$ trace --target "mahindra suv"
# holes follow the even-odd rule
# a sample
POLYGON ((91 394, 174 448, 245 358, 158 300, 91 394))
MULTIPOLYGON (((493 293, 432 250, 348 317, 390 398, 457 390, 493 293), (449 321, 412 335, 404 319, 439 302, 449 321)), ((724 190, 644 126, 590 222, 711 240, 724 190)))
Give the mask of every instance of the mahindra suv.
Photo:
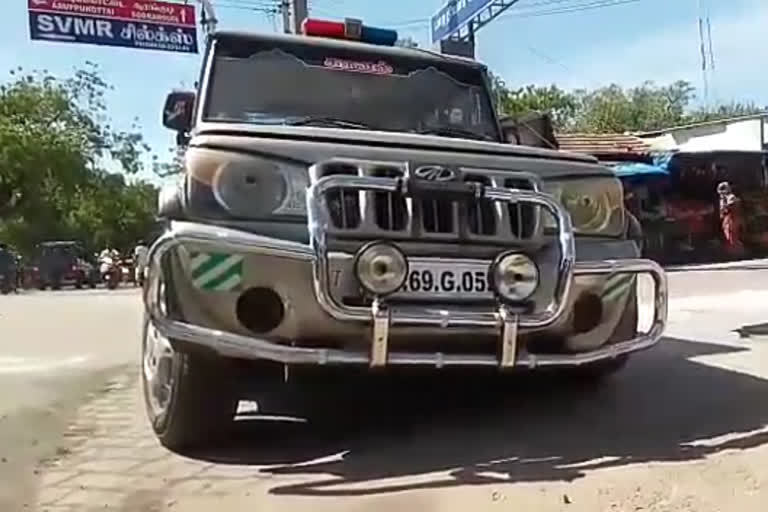
POLYGON ((578 372, 596 378, 618 370, 632 353, 655 345, 663 332, 667 312, 665 274, 655 262, 640 259, 637 245, 627 236, 622 186, 610 170, 590 157, 510 144, 494 112, 486 67, 476 61, 420 50, 345 40, 344 30, 326 37, 217 31, 209 35, 197 91, 172 91, 162 114, 166 126, 175 130, 184 150, 182 183, 161 193, 160 212, 168 227, 150 249, 143 340, 142 375, 148 415, 155 432, 164 445, 177 449, 209 441, 234 416, 244 381, 265 388, 306 367, 322 367, 331 372, 352 368, 383 372, 416 367, 437 372, 450 368, 510 370, 547 368, 578 372), (638 332, 637 275, 651 275, 656 286, 646 301, 653 314, 647 330, 638 332))

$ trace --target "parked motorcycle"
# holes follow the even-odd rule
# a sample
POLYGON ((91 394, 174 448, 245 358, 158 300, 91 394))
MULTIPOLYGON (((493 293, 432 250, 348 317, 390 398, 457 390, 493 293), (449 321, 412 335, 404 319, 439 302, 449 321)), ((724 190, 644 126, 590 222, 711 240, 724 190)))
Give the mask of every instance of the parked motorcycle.
POLYGON ((135 284, 134 263, 132 259, 123 259, 120 263, 121 272, 123 281, 129 284, 135 284))

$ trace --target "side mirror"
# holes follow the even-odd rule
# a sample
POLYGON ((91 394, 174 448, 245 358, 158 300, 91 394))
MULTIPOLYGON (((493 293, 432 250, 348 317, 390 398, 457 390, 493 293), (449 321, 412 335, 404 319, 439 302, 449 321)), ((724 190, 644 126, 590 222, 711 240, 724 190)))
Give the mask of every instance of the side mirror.
POLYGON ((163 124, 165 127, 178 132, 185 135, 191 129, 192 123, 192 114, 196 96, 194 92, 186 91, 175 91, 168 94, 163 111, 163 124))

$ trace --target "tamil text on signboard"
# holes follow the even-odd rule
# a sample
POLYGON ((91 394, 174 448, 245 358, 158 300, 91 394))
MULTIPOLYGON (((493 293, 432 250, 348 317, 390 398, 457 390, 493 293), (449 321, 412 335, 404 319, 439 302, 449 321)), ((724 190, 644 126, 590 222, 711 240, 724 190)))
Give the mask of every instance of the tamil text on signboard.
POLYGON ((494 1, 492 0, 450 0, 431 18, 431 30, 433 42, 438 42, 447 38, 454 34, 472 18, 494 1))
POLYGON ((31 39, 36 40, 88 44, 191 53, 197 53, 198 49, 194 6, 147 0, 28 0, 31 39))

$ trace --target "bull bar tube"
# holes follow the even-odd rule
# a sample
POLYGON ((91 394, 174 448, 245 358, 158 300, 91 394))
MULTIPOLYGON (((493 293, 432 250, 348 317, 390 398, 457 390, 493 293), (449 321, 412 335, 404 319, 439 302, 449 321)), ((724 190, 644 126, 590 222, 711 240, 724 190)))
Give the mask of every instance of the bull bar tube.
POLYGON ((328 290, 328 267, 325 233, 328 220, 325 197, 327 191, 336 188, 393 192, 403 190, 399 179, 332 175, 319 180, 310 187, 307 196, 311 245, 267 237, 233 229, 186 221, 174 221, 170 229, 155 242, 150 250, 147 281, 144 290, 145 307, 150 323, 165 337, 209 348, 223 356, 246 359, 264 359, 287 364, 334 365, 369 365, 373 367, 393 365, 445 367, 449 366, 522 367, 574 367, 653 347, 662 336, 667 321, 668 305, 667 281, 663 269, 651 260, 633 259, 575 262, 574 238, 569 215, 551 196, 540 192, 482 186, 473 187, 477 196, 493 201, 530 203, 547 209, 557 221, 559 254, 559 279, 552 302, 539 315, 522 315, 502 303, 495 312, 467 312, 456 309, 419 306, 396 307, 376 299, 370 307, 352 307, 338 304, 328 290), (185 244, 206 245, 239 253, 270 255, 312 262, 315 298, 325 312, 337 320, 371 324, 372 340, 369 352, 339 349, 288 346, 258 337, 227 332, 172 319, 163 310, 162 286, 163 281, 162 262, 167 252, 185 244), (654 318, 650 330, 632 339, 605 346, 589 352, 566 354, 531 354, 517 347, 519 329, 538 329, 555 323, 564 313, 574 276, 621 274, 650 274, 654 281, 654 318), (500 334, 500 354, 450 354, 388 350, 389 329, 393 325, 430 326, 497 327, 500 334))

